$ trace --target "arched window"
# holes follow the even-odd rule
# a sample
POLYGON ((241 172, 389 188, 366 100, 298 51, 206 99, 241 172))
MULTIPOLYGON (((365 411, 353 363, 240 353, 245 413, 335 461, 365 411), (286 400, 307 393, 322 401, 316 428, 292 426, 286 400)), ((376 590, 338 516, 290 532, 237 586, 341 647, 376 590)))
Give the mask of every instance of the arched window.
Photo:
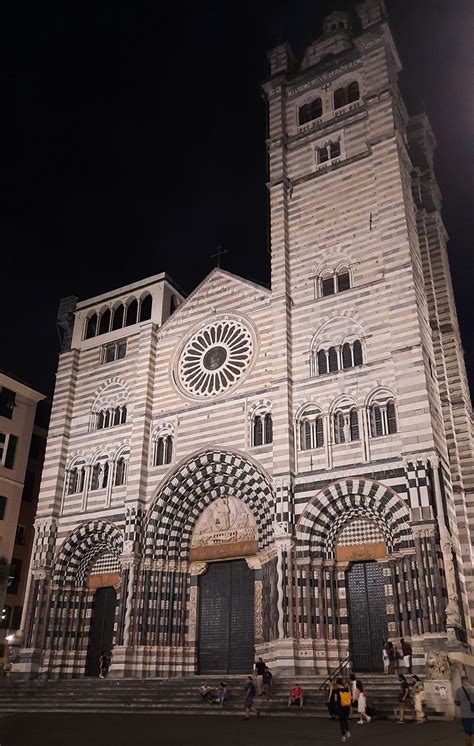
POLYGON ((254 417, 253 428, 253 445, 258 446, 263 444, 263 421, 261 416, 258 415, 254 417))
POLYGON ((152 303, 152 295, 148 294, 142 298, 140 304, 140 322, 141 322, 151 319, 152 303))
POLYGON ((334 109, 338 109, 344 106, 347 102, 346 92, 345 88, 342 87, 337 89, 334 93, 334 109))
POLYGON ((85 339, 87 339, 95 337, 97 333, 97 326, 98 318, 96 313, 93 313, 88 319, 86 324, 85 339))
POLYGON ((300 425, 300 446, 301 450, 307 450, 320 448, 324 446, 324 431, 323 416, 316 410, 310 410, 305 412, 300 425))
POLYGON ((113 312, 112 325, 112 330, 116 330, 122 328, 124 325, 124 306, 121 304, 115 308, 113 312))
POLYGON ((114 409, 113 418, 113 425, 115 426, 121 424, 121 409, 122 408, 118 407, 114 409))
POLYGON ((99 429, 103 429, 104 427, 104 413, 105 412, 101 411, 97 414, 97 421, 96 428, 99 429))
POLYGON ((173 294, 170 299, 170 315, 172 315, 178 307, 179 305, 179 301, 177 296, 173 294))
MULTIPOLYGON (((343 292, 351 288, 351 277, 349 269, 346 267, 342 267, 336 271, 325 270, 320 275, 320 297, 326 297, 338 293, 343 292)), ((336 157, 336 151, 334 151, 334 156, 330 157, 336 157)))
POLYGON ((126 483, 127 471, 127 461, 125 456, 120 456, 117 460, 116 464, 115 473, 115 486, 121 486, 126 483))
POLYGON ((349 417, 350 423, 350 437, 351 441, 358 441, 360 438, 359 431, 359 427, 358 412, 356 408, 351 408, 349 417))
POLYGON ((254 414, 252 424, 252 445, 257 446, 269 444, 273 442, 273 424, 271 412, 259 410, 254 414))
POLYGON ((110 309, 106 309, 100 316, 99 325, 99 334, 104 334, 108 332, 110 328, 111 314, 110 309))
POLYGON ((127 420, 127 408, 125 405, 121 407, 121 411, 120 424, 125 424, 127 420))
POLYGON ((334 347, 330 347, 328 352, 329 364, 329 372, 334 372, 338 371, 339 366, 338 365, 338 358, 337 351, 334 347))
POLYGON ((171 434, 160 434, 155 440, 154 445, 153 466, 162 466, 171 463, 173 450, 173 438, 171 434))
POLYGON ((309 419, 306 419, 301 422, 300 436, 301 450, 307 450, 311 449, 311 423, 309 419))
POLYGON ((327 276, 322 278, 321 283, 321 291, 322 297, 326 297, 334 294, 335 290, 334 281, 334 276, 327 276))
POLYGON ((322 116, 322 102, 321 98, 317 98, 312 101, 300 107, 298 114, 298 121, 299 125, 307 123, 322 116))
POLYGON ((69 471, 67 487, 67 494, 69 495, 82 493, 84 488, 85 474, 85 466, 83 462, 77 462, 75 466, 69 471))
POLYGON ((348 269, 342 267, 337 273, 337 291, 342 292, 350 288, 350 274, 348 269))
POLYGON ((319 350, 317 354, 318 368, 318 375, 324 374, 328 372, 328 366, 326 352, 325 350, 319 350))
POLYGON ((350 343, 344 343, 342 347, 342 366, 344 369, 353 367, 352 350, 350 343))
POLYGON ((341 444, 345 442, 345 420, 343 412, 336 412, 334 416, 334 438, 336 444, 341 444))
POLYGON ((353 81, 348 85, 347 90, 347 103, 351 103, 359 100, 359 85, 357 81, 353 81))
POLYGON ((363 365, 363 360, 362 345, 359 340, 355 340, 353 344, 353 358, 354 366, 363 365))
POLYGON ((383 428, 383 424, 381 408, 378 404, 374 404, 371 408, 370 414, 371 426, 371 431, 372 437, 378 437, 384 434, 383 428))
POLYGON ((109 473, 109 467, 108 462, 104 460, 105 461, 99 461, 93 466, 91 474, 91 483, 90 487, 91 491, 102 489, 107 487, 109 473))
POLYGON ((126 315, 125 326, 129 326, 137 323, 138 303, 136 299, 134 299, 129 304, 126 309, 126 315))
POLYGON ((397 421, 396 417, 395 404, 393 400, 389 400, 386 405, 388 434, 393 434, 397 432, 397 421))
POLYGON ((264 421, 264 439, 266 444, 272 443, 273 439, 273 427, 272 416, 270 413, 266 413, 264 421))
POLYGON ((347 104, 352 103, 359 100, 360 96, 359 85, 357 81, 352 81, 351 83, 344 87, 339 88, 335 91, 334 96, 334 109, 339 109, 347 104))

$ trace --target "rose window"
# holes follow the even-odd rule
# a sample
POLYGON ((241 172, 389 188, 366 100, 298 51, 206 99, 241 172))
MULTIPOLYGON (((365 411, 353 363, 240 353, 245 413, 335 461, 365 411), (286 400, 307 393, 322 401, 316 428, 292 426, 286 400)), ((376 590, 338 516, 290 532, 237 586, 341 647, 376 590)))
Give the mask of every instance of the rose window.
POLYGON ((200 397, 213 397, 225 391, 235 384, 247 369, 251 360, 253 349, 252 337, 248 329, 240 322, 233 320, 224 320, 211 323, 193 335, 186 345, 180 357, 179 366, 179 378, 182 385, 187 392, 200 397))

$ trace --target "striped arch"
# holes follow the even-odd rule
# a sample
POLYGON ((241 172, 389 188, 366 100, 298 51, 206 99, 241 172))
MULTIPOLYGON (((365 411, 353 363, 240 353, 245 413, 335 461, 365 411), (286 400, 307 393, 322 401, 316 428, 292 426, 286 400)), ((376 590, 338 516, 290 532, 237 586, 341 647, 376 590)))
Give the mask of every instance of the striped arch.
POLYGON ((375 522, 383 531, 389 553, 414 546, 409 510, 400 496, 391 489, 381 483, 366 479, 347 479, 330 484, 315 496, 305 509, 297 524, 297 557, 335 559, 336 536, 347 523, 355 518, 366 518, 375 522))
POLYGON ((223 450, 206 450, 178 467, 160 490, 148 515, 145 527, 145 558, 183 560, 187 559, 192 532, 199 516, 206 507, 217 498, 225 495, 234 496, 240 499, 249 507, 255 518, 257 526, 259 547, 264 548, 270 543, 273 533, 274 509, 274 498, 269 479, 257 464, 240 454, 223 450))
POLYGON ((63 543, 59 550, 54 563, 53 583, 81 585, 84 581, 88 570, 97 558, 104 553, 111 554, 118 558, 122 552, 123 542, 122 531, 112 523, 101 520, 93 520, 85 523, 78 527, 63 543))

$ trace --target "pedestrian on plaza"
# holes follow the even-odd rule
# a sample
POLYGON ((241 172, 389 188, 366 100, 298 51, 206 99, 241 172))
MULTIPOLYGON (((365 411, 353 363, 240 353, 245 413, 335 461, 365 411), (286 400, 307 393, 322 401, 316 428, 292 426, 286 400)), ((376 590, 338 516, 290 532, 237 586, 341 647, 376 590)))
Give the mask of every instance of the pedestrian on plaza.
POLYGON ((304 703, 304 693, 302 689, 297 682, 290 692, 288 702, 288 709, 293 705, 300 706, 298 707, 302 708, 304 703))
POLYGON ((256 716, 260 716, 260 711, 253 707, 253 702, 257 692, 252 676, 248 676, 246 681, 245 690, 245 697, 244 702, 245 714, 244 719, 248 720, 250 716, 250 712, 253 712, 256 716))
POLYGON ((329 679, 326 690, 327 692, 327 706, 329 714, 331 720, 337 719, 338 714, 335 695, 335 688, 332 679, 329 679))
POLYGON ((367 704, 363 684, 358 678, 356 681, 356 693, 357 711, 359 715, 359 719, 357 724, 364 724, 365 722, 370 723, 372 718, 367 714, 366 710, 367 704))
POLYGON ((103 650, 100 657, 99 662, 99 678, 104 679, 107 677, 108 672, 110 665, 111 657, 108 652, 103 650))
POLYGON ((265 662, 263 660, 261 656, 255 665, 255 669, 257 684, 258 694, 261 695, 263 694, 263 676, 266 666, 265 662))
POLYGON ((336 683, 335 692, 336 703, 342 738, 343 743, 350 739, 349 720, 351 708, 351 698, 350 687, 341 679, 337 679, 336 683))
POLYGON ((399 717, 398 724, 404 724, 405 710, 410 701, 410 688, 408 683, 404 675, 399 674, 400 689, 399 698, 399 717))
POLYGON ((414 700, 415 718, 417 724, 423 724, 426 720, 423 708, 423 704, 425 699, 424 685, 422 681, 416 674, 412 676, 413 681, 411 690, 412 690, 414 700))
POLYGON ((412 649, 411 645, 402 638, 400 642, 401 645, 403 658, 404 666, 407 672, 411 675, 412 671, 412 649))
POLYGON ((384 673, 387 674, 389 671, 389 662, 390 664, 389 657, 387 647, 387 643, 384 643, 382 650, 382 654, 383 664, 384 673))
POLYGON ((265 696, 267 701, 270 699, 271 690, 272 684, 272 674, 269 668, 266 665, 262 677, 262 682, 263 692, 265 696))
POLYGON ((474 687, 471 685, 467 676, 463 676, 461 679, 461 686, 456 690, 455 697, 455 704, 460 708, 462 725, 464 732, 464 740, 465 746, 472 746, 472 738, 474 734, 474 687))
POLYGON ((350 673, 351 702, 353 708, 357 709, 357 700, 358 696, 357 685, 357 678, 355 673, 350 673))
POLYGON ((395 672, 396 655, 396 651, 391 641, 387 640, 386 644, 386 648, 389 660, 388 673, 393 675, 395 672))

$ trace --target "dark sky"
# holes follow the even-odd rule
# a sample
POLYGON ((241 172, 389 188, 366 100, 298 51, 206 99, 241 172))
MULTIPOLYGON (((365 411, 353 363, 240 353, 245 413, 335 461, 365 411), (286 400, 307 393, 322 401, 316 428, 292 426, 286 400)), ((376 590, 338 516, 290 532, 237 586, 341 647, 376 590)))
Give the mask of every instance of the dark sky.
MULTIPOLYGON (((265 111, 259 84, 268 74, 266 50, 285 37, 299 54, 320 33, 322 18, 332 4, 323 0, 253 0, 249 2, 122 2, 32 2, 3 3, 0 12, 3 90, 1 187, 0 366, 18 374, 46 393, 52 392, 58 352, 55 319, 59 298, 73 293, 84 299, 164 270, 188 292, 213 268, 212 254, 221 243, 228 251, 222 266, 238 274, 268 283, 265 111)), ((472 78, 473 60, 470 52, 473 23, 472 0, 387 0, 392 25, 404 66, 401 85, 413 113, 424 101, 438 141, 437 172, 444 199, 443 215, 450 236, 449 251, 463 338, 472 379, 474 364, 474 339, 472 305, 472 78)))

